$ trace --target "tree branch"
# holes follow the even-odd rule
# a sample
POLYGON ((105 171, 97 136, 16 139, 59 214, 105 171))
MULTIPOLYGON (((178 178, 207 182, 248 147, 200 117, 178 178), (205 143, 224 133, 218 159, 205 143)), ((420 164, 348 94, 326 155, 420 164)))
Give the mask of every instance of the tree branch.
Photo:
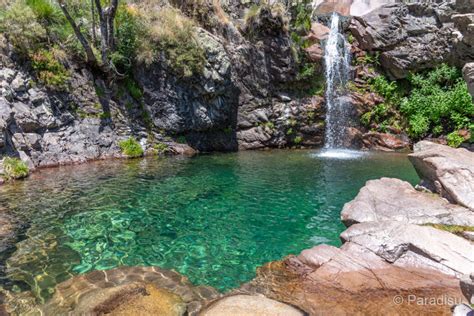
POLYGON ((81 44, 85 51, 88 64, 89 63, 94 64, 94 66, 97 66, 97 60, 89 43, 85 37, 83 35, 80 29, 77 25, 74 20, 69 13, 67 9, 67 7, 64 1, 65 0, 59 0, 59 4, 62 11, 72 28, 77 38, 81 44))

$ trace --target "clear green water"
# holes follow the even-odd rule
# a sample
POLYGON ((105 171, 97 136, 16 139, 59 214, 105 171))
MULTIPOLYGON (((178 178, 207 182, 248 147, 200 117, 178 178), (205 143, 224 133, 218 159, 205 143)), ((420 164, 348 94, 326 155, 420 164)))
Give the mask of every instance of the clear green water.
POLYGON ((316 157, 317 151, 283 151, 276 151, 205 155, 192 158, 151 159, 128 161, 106 161, 77 166, 43 170, 24 181, 0 187, 0 203, 26 224, 20 239, 13 252, 3 255, 3 262, 6 266, 0 282, 17 290, 33 289, 40 298, 48 298, 55 284, 68 278, 72 275, 96 269, 108 269, 123 265, 155 265, 176 270, 187 276, 196 284, 207 284, 222 290, 230 289, 253 278, 256 267, 266 262, 284 257, 320 243, 339 245, 339 234, 345 229, 338 217, 344 203, 352 199, 367 180, 384 176, 401 178, 415 183, 418 179, 406 156, 401 154, 368 154, 362 158, 342 160, 316 157))

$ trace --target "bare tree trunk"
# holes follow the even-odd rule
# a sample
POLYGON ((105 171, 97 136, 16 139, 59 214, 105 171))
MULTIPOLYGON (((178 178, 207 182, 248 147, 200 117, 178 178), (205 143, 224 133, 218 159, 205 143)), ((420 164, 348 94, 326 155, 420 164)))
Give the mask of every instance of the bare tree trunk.
POLYGON ((96 28, 95 9, 94 0, 91 0, 91 6, 92 24, 92 35, 94 46, 97 43, 96 28))
POLYGON ((81 44, 84 49, 86 54, 87 62, 96 66, 98 65, 97 60, 89 43, 86 38, 85 38, 77 25, 74 20, 69 13, 67 9, 67 7, 63 0, 59 0, 60 7, 62 11, 72 28, 77 38, 81 44))
POLYGON ((109 51, 110 50, 115 50, 114 22, 118 7, 118 0, 112 0, 110 5, 107 9, 106 16, 107 22, 108 32, 107 36, 108 42, 107 41, 109 51))
POLYGON ((102 60, 103 66, 108 68, 108 34, 107 23, 106 21, 104 12, 101 5, 100 0, 95 0, 95 2, 99 17, 99 24, 101 35, 101 50, 102 60))

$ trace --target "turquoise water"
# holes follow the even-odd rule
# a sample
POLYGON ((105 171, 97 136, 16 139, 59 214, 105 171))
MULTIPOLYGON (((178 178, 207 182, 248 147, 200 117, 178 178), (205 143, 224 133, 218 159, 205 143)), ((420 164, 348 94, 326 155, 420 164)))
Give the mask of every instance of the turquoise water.
POLYGON ((418 178, 404 154, 370 154, 354 159, 341 159, 318 157, 318 151, 287 151, 286 150, 205 155, 189 158, 158 158, 128 161, 105 161, 83 165, 44 170, 34 174, 25 181, 0 187, 0 204, 25 223, 20 242, 4 261, 6 267, 0 282, 16 290, 32 289, 41 299, 50 296, 53 286, 75 274, 97 269, 108 269, 123 265, 153 265, 177 270, 187 276, 196 284, 207 284, 222 290, 227 290, 253 278, 257 266, 321 243, 340 245, 339 234, 345 229, 338 218, 344 203, 352 199, 367 180, 384 176, 401 178, 416 184, 418 178))

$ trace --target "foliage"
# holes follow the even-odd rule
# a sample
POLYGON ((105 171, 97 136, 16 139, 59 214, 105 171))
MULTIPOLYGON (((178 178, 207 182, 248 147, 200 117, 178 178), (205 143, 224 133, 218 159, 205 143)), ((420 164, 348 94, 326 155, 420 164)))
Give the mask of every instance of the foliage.
POLYGON ((146 14, 148 32, 147 36, 147 40, 142 41, 139 48, 138 59, 148 65, 156 61, 155 58, 160 56, 157 50, 162 50, 165 54, 168 65, 179 75, 185 77, 189 77, 197 73, 202 73, 206 59, 204 50, 198 42, 193 21, 181 14, 177 9, 171 8, 164 8, 156 12, 146 14))
POLYGON ((37 18, 33 10, 28 6, 26 4, 24 0, 16 0, 11 4, 1 9, 0 10, 0 32, 5 34, 10 42, 22 53, 25 54, 37 48, 40 42, 44 40, 46 36, 46 31, 42 25, 37 22, 37 18))
POLYGON ((49 51, 45 49, 40 49, 34 53, 30 56, 32 68, 35 70, 38 80, 45 85, 51 88, 61 89, 65 89, 67 86, 67 82, 69 78, 69 73, 61 62, 59 62, 57 56, 54 55, 54 50, 49 51))
POLYGON ((124 83, 126 88, 129 93, 135 100, 140 101, 143 96, 143 92, 141 88, 136 81, 133 80, 129 78, 127 78, 124 83))
POLYGON ((3 161, 3 166, 4 172, 3 177, 7 180, 24 178, 24 177, 28 176, 29 172, 29 168, 28 168, 27 164, 18 158, 9 157, 5 157, 3 161))
POLYGON ((158 154, 163 154, 169 151, 170 150, 168 145, 164 143, 158 143, 154 145, 153 148, 158 154))
POLYGON ((116 49, 111 55, 111 59, 114 65, 120 73, 129 75, 133 66, 133 62, 140 44, 139 40, 145 36, 144 26, 141 22, 138 12, 134 7, 123 4, 119 6, 115 22, 116 28, 116 49))
POLYGON ((296 136, 293 141, 295 144, 300 144, 303 140, 304 139, 300 136, 296 136))
POLYGON ((450 67, 446 65, 442 65, 437 68, 424 74, 415 74, 408 77, 412 87, 410 95, 402 100, 400 110, 408 119, 408 132, 411 137, 417 139, 426 136, 431 133, 437 135, 449 133, 453 131, 468 127, 474 116, 474 105, 471 97, 468 92, 466 84, 461 77, 460 71, 454 67, 450 67))
POLYGON ((390 127, 397 129, 404 128, 410 137, 415 140, 431 135, 436 136, 450 134, 450 143, 454 146, 458 145, 460 139, 457 131, 464 128, 468 128, 474 117, 474 105, 468 92, 466 84, 462 79, 458 69, 443 64, 430 71, 410 75, 407 82, 409 86, 408 90, 404 89, 402 82, 388 81, 384 76, 379 76, 369 81, 369 91, 376 92, 386 100, 361 116, 361 123, 368 127, 377 127, 381 132, 390 127))
MULTIPOLYGON (((369 64, 380 65, 380 53, 376 51, 375 55, 366 54, 363 56, 356 59, 355 58, 355 63, 358 65, 365 65, 369 64)), ((353 36, 352 39, 353 41, 353 36)))
POLYGON ((447 142, 449 146, 456 148, 460 146, 464 141, 464 137, 461 136, 458 131, 454 131, 447 135, 447 142))
POLYGON ((119 142, 119 146, 124 154, 128 157, 130 158, 134 158, 143 156, 144 152, 143 149, 137 140, 132 137, 131 137, 126 140, 123 140, 119 142))

